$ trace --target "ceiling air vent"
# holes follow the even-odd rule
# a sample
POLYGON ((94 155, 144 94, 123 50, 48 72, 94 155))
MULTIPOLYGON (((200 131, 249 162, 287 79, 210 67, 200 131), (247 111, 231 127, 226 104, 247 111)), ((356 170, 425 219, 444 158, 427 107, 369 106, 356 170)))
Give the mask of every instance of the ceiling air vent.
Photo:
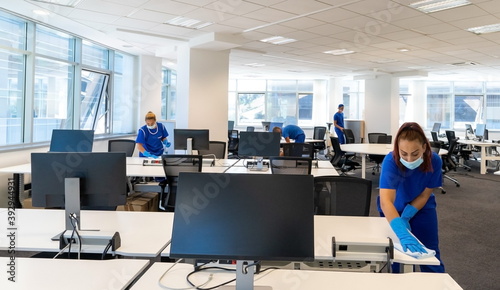
POLYGON ((450 65, 459 66, 473 66, 478 64, 474 62, 459 62, 457 63, 453 63, 450 65))

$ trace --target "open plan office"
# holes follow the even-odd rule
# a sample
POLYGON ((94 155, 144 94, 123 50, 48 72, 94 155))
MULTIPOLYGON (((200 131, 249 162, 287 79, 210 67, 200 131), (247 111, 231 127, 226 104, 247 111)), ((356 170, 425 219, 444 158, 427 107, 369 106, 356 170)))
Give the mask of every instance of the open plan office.
POLYGON ((402 122, 419 122, 443 159, 454 153, 458 166, 467 166, 467 156, 478 162, 481 176, 499 176, 500 90, 498 47, 498 2, 490 0, 448 1, 359 0, 331 1, 308 0, 244 1, 147 0, 0 0, 0 189, 0 256, 2 289, 90 289, 384 289, 463 289, 450 274, 414 272, 420 266, 440 265, 436 256, 414 257, 397 250, 400 241, 385 218, 369 215, 373 185, 365 176, 370 155, 385 155, 392 150, 391 143, 369 144, 369 133, 377 132, 394 137, 402 122), (161 138, 158 156, 135 144, 142 127, 152 135, 160 129, 146 123, 150 111, 169 134, 161 138), (353 132, 356 144, 333 145, 336 136, 333 118, 341 103, 348 130, 353 132), (349 151, 360 162, 361 178, 353 177, 332 158, 349 151), (306 136, 304 143, 289 144, 274 128, 298 125, 306 136), (459 153, 449 149, 448 131, 453 132, 459 153), (391 273, 393 263, 399 263, 402 274, 391 273))

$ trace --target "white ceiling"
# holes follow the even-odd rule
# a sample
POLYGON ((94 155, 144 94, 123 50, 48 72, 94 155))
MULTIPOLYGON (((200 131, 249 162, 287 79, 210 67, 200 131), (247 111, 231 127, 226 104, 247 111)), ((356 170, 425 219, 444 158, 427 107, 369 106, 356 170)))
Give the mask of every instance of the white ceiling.
POLYGON ((267 77, 316 78, 367 76, 390 74, 398 76, 429 75, 431 79, 457 78, 498 80, 500 76, 500 33, 477 35, 464 30, 471 27, 500 23, 500 0, 470 0, 473 4, 444 11, 426 14, 409 7, 414 0, 204 0, 82 0, 73 8, 27 0, 22 1, 0 0, 5 3, 19 2, 6 8, 28 17, 50 23, 55 14, 97 30, 103 39, 120 38, 120 49, 134 53, 162 56, 175 64, 177 47, 187 45, 216 50, 230 48, 230 74, 241 77, 267 77), (178 16, 212 22, 213 24, 198 30, 173 26, 163 23, 178 16), (277 35, 298 40, 292 43, 279 45, 264 43, 258 40, 277 35), (339 56, 329 55, 322 52, 342 48, 354 50, 354 54, 339 56), (48 10, 53 14, 42 18, 31 12, 36 7, 48 10), (399 48, 407 48, 409 52, 400 52, 399 48), (258 64, 264 66, 252 67, 247 64, 258 64))

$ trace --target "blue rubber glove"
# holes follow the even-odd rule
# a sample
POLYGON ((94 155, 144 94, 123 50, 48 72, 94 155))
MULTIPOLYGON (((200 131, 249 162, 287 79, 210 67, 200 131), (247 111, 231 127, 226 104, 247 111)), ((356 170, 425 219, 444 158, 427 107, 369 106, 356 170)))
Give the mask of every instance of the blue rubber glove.
POLYGON ((152 158, 158 158, 158 156, 154 155, 147 151, 145 151, 142 153, 145 157, 152 158))
POLYGON ((423 253, 427 253, 423 246, 410 232, 406 227, 405 223, 402 218, 398 217, 393 219, 390 223, 391 227, 399 239, 402 247, 404 251, 408 250, 412 252, 423 253))
POLYGON ((165 140, 164 138, 163 143, 166 147, 167 148, 169 148, 171 146, 171 142, 169 142, 166 138, 165 140))
POLYGON ((403 211, 401 215, 401 217, 405 223, 408 230, 411 231, 411 228, 409 224, 409 220, 415 216, 415 215, 418 211, 419 210, 410 204, 407 204, 403 211))

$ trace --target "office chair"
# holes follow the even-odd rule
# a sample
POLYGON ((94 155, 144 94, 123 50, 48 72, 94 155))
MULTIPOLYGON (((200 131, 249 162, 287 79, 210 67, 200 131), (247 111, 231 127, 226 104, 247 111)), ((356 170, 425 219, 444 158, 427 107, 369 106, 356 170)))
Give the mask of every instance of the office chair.
POLYGON ((313 145, 309 143, 285 143, 283 144, 282 145, 284 157, 285 156, 306 157, 314 158, 314 154, 313 145))
POLYGON ((136 142, 134 140, 124 139, 114 139, 108 141, 108 152, 125 152, 127 157, 132 157, 136 146, 136 142))
POLYGON ((339 141, 337 137, 330 137, 334 153, 335 154, 331 157, 330 161, 332 165, 340 170, 342 176, 345 176, 348 171, 356 169, 356 167, 361 165, 351 159, 355 157, 355 153, 346 152, 342 151, 340 145, 339 141))
POLYGON ((207 150, 198 150, 198 154, 204 156, 204 157, 208 157, 208 155, 212 155, 216 159, 224 159, 226 154, 226 142, 220 141, 209 141, 209 149, 207 150))
POLYGON ((159 185, 161 189, 159 201, 159 209, 166 211, 175 211, 175 196, 176 194, 178 177, 180 172, 202 172, 202 155, 162 155, 162 163, 166 178, 166 179, 160 182, 159 185), (167 192, 165 189, 168 187, 167 192))
POLYGON ((306 175, 311 175, 312 159, 308 157, 283 156, 274 156, 270 158, 270 165, 272 174, 287 174, 306 175))
POLYGON ((469 160, 469 157, 471 153, 472 155, 472 151, 466 149, 467 145, 463 144, 458 144, 457 141, 459 138, 455 136, 455 131, 451 130, 446 130, 445 132, 449 144, 448 149, 449 153, 453 153, 451 157, 454 159, 455 165, 455 169, 461 167, 467 170, 467 171, 471 171, 471 167, 465 164, 465 161, 469 160), (456 143, 456 145, 452 151, 451 148, 451 144, 454 139, 456 143), (460 158, 463 158, 463 162, 460 162, 460 158))
POLYGON ((228 130, 228 158, 238 158, 238 149, 239 139, 238 130, 228 130))
MULTIPOLYGON (((315 126, 313 129, 313 139, 318 140, 324 140, 327 128, 323 126, 315 126)), ((326 148, 325 142, 314 142, 313 145, 315 159, 317 159, 317 154, 318 156, 319 151, 327 149, 326 148)))
MULTIPOLYGON (((452 177, 446 174, 448 172, 452 170, 456 170, 456 165, 455 161, 454 161, 450 150, 448 150, 447 154, 441 156, 442 162, 442 166, 443 182, 445 178, 446 179, 447 179, 455 183, 455 184, 458 188, 460 185, 459 181, 452 177)), ((442 146, 444 145, 442 141, 434 142, 435 141, 431 142, 430 141, 432 151, 437 153, 439 154, 440 149, 444 147, 442 146)), ((454 149, 453 147, 455 147, 457 143, 456 144, 456 139, 451 141, 452 142, 448 148, 448 149, 454 149)), ((442 194, 446 194, 446 190, 442 187, 440 187, 442 194)))
POLYGON ((343 132, 345 136, 346 145, 347 144, 357 143, 356 142, 355 135, 351 129, 344 128, 343 132))
POLYGON ((314 191, 315 213, 317 215, 330 215, 353 216, 369 216, 372 186, 372 181, 363 178, 343 176, 322 176, 314 178, 314 191))
POLYGON ((246 131, 249 132, 254 132, 255 131, 255 127, 251 126, 247 126, 246 131))
MULTIPOLYGON (((389 135, 389 136, 385 133, 368 133, 368 137, 369 143, 374 144, 390 144, 392 140, 392 136, 389 135)), ((385 155, 368 154, 368 158, 373 162, 375 162, 375 166, 372 167, 372 175, 375 175, 375 173, 380 171, 380 165, 383 161, 385 157, 385 155)))
POLYGON ((437 142, 439 142, 438 133, 434 131, 431 131, 431 133, 432 141, 437 142))

